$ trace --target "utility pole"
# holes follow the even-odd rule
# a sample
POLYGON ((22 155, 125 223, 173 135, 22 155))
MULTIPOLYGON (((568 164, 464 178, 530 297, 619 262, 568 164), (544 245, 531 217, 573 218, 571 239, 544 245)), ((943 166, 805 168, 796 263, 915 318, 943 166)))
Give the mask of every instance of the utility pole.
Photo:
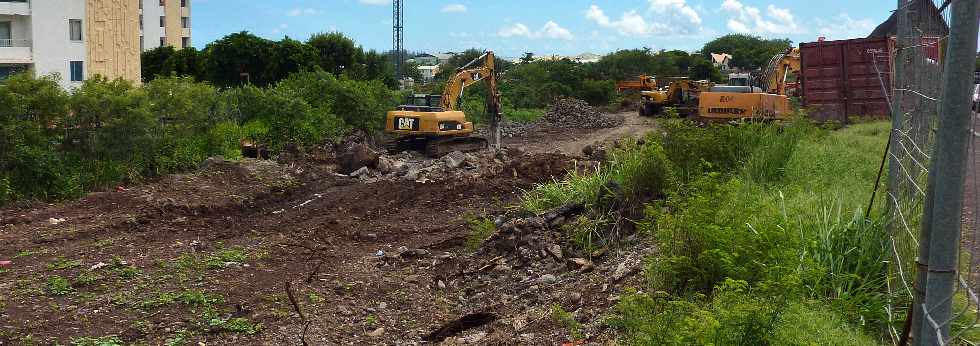
POLYGON ((404 13, 403 0, 393 0, 393 49, 392 56, 397 80, 401 82, 403 75, 403 66, 405 58, 404 49, 404 13))
POLYGON ((932 234, 927 243, 929 247, 928 272, 921 333, 917 343, 923 345, 944 345, 950 335, 950 328, 954 287, 958 274, 958 266, 964 182, 966 173, 969 141, 973 140, 970 130, 972 112, 971 105, 973 86, 973 74, 978 35, 977 0, 953 0, 950 19, 950 32, 943 79, 943 93, 940 106, 940 122, 933 159, 934 183, 930 188, 933 200, 931 214, 932 234))

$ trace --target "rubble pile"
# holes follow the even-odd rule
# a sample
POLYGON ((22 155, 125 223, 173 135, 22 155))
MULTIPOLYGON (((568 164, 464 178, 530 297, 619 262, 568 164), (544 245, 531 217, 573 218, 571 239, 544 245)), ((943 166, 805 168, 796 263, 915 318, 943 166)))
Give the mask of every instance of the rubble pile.
POLYGON ((462 177, 466 176, 475 177, 502 167, 510 155, 507 150, 495 151, 484 151, 476 153, 463 153, 458 151, 450 153, 440 158, 431 158, 415 152, 408 151, 395 154, 378 154, 371 150, 365 145, 354 145, 351 152, 339 154, 340 173, 366 182, 389 181, 413 181, 423 183, 439 180, 450 177, 462 177), (359 168, 351 168, 359 165, 359 168))
POLYGON ((588 105, 585 101, 572 98, 559 98, 554 103, 549 111, 544 115, 543 120, 553 126, 565 128, 583 128, 588 129, 609 128, 618 126, 623 123, 623 118, 614 116, 605 116, 597 109, 588 105))
MULTIPOLYGON (((507 138, 522 137, 533 132, 534 129, 538 126, 538 122, 519 122, 507 120, 502 120, 499 125, 502 138, 507 138)), ((477 132, 480 137, 491 138, 492 133, 489 125, 488 125, 478 127, 477 132)))

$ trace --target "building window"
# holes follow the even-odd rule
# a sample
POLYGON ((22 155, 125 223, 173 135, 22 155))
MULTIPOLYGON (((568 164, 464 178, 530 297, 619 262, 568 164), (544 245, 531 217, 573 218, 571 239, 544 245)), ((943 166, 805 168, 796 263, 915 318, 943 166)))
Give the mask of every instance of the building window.
POLYGON ((186 28, 185 29, 190 27, 190 18, 188 17, 183 17, 181 18, 182 28, 186 28))
POLYGON ((80 82, 84 80, 84 69, 82 61, 70 61, 70 80, 73 82, 80 82))
POLYGON ((165 16, 160 16, 160 26, 161 28, 165 27, 165 16))
POLYGON ((8 47, 12 45, 11 22, 7 21, 2 21, 4 22, 0 22, 0 47, 8 47))
POLYGON ((190 46, 190 38, 188 37, 182 37, 182 47, 180 48, 186 48, 190 46))
POLYGON ((75 41, 82 41, 83 37, 82 30, 82 21, 79 19, 69 19, 70 35, 70 40, 75 41))
POLYGON ((141 32, 144 28, 143 17, 142 13, 140 16, 139 14, 139 25, 141 32))
POLYGON ((159 0, 159 6, 165 6, 165 0, 159 0))
POLYGON ((161 37, 160 40, 160 47, 166 46, 166 37, 161 37))
POLYGON ((181 0, 181 7, 187 7, 188 0, 181 0))

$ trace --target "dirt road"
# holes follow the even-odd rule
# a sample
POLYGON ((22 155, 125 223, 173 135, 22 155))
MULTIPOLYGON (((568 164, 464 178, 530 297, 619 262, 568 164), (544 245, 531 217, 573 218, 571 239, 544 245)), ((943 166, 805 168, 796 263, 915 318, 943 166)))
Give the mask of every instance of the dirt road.
POLYGON ((170 176, 142 185, 95 193, 77 201, 0 210, 0 259, 13 261, 0 269, 0 345, 66 343, 84 338, 151 344, 303 344, 417 344, 433 330, 470 312, 493 313, 495 322, 448 339, 445 343, 511 343, 552 344, 575 337, 577 330, 550 317, 556 303, 568 310, 591 333, 601 333, 600 314, 613 302, 639 261, 623 266, 625 253, 610 253, 587 271, 566 267, 563 261, 522 265, 497 257, 490 262, 493 274, 449 271, 450 267, 463 268, 485 259, 464 248, 473 220, 512 213, 522 190, 560 177, 573 166, 574 155, 591 142, 638 135, 652 128, 651 122, 628 115, 624 127, 592 131, 552 129, 506 142, 511 146, 528 145, 524 154, 482 169, 478 177, 429 181, 383 181, 368 183, 334 174, 330 162, 304 161, 281 164, 265 161, 213 162, 196 174, 170 176))

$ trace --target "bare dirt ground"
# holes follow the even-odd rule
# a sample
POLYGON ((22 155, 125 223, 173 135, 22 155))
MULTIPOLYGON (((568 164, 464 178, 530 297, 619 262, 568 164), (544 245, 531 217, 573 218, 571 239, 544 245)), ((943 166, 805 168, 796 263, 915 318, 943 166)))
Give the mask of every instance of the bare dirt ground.
POLYGON ((77 201, 0 209, 0 261, 13 261, 0 269, 0 345, 51 344, 114 336, 124 344, 307 344, 311 345, 414 344, 555 344, 584 339, 598 343, 611 337, 599 322, 626 285, 637 283, 643 244, 597 254, 584 265, 558 230, 539 226, 533 246, 492 242, 474 251, 464 247, 473 219, 515 214, 521 190, 562 177, 572 167, 582 147, 596 142, 640 135, 654 128, 651 122, 626 113, 624 126, 598 130, 548 129, 504 142, 525 152, 479 170, 480 174, 425 181, 378 181, 369 183, 335 174, 332 161, 309 158, 281 164, 269 161, 209 162, 200 172, 165 177, 142 185, 91 194, 77 201), (427 339, 437 328, 466 315, 471 317, 445 333, 427 339), (569 318, 554 317, 557 310, 569 312, 569 318))

